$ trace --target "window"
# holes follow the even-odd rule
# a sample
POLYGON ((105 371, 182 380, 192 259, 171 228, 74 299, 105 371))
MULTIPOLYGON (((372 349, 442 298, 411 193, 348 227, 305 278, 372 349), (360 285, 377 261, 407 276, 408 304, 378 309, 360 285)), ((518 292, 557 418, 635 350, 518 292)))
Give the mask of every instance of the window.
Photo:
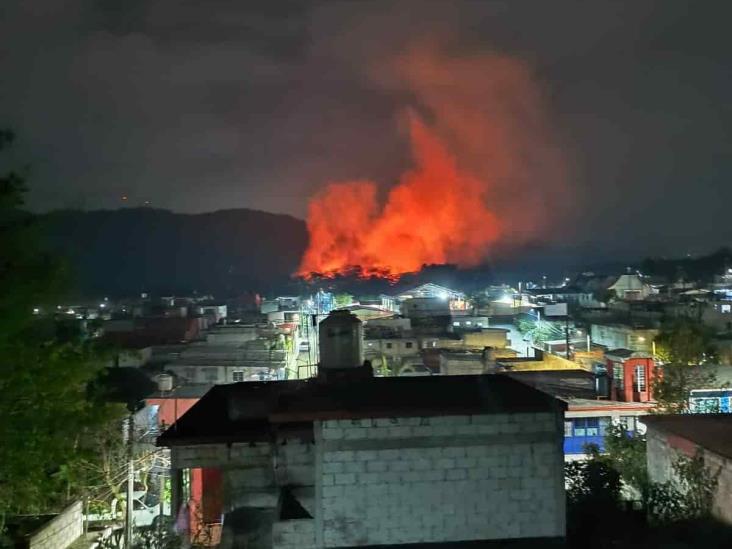
POLYGON ((413 348, 413 342, 406 342, 405 345, 406 348, 409 349, 413 348))
MULTIPOLYGON (((600 423, 599 418, 578 418, 574 420, 574 436, 591 436, 595 437, 600 435, 600 423)), ((565 433, 566 431, 566 424, 565 426, 565 433)))
POLYGON ((732 313, 732 305, 728 304, 725 304, 721 305, 721 312, 726 314, 728 313, 732 313))
POLYGON ((244 380, 244 372, 242 371, 234 371, 232 374, 232 378, 234 382, 243 382, 244 380))
POLYGON ((622 390, 624 386, 623 373, 623 367, 622 363, 614 362, 613 365, 613 379, 617 388, 622 390))
POLYGON ((189 380, 194 380, 196 376, 196 369, 193 367, 187 367, 185 370, 185 377, 189 380))
POLYGON ((636 418, 632 416, 623 416, 619 418, 619 424, 623 426, 628 431, 635 431, 636 423, 636 418))
POLYGON ((564 421, 564 436, 567 437, 572 437, 572 430, 573 426, 571 421, 564 421))
POLYGON ((635 368, 635 390, 638 392, 646 392, 646 378, 645 365, 637 365, 635 368))
POLYGON ((387 342, 386 344, 386 348, 388 349, 392 349, 393 344, 391 342, 387 342))
POLYGON ((217 381, 218 377, 218 369, 214 367, 206 367, 208 368, 204 368, 204 374, 206 381, 211 382, 213 382, 217 381))

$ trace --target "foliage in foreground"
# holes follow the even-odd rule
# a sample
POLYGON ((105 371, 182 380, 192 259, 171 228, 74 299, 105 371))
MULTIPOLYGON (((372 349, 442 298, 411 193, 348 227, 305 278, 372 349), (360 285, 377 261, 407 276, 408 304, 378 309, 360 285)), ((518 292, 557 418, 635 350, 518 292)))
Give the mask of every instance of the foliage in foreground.
MULTIPOLYGON (((23 210, 24 177, 15 171, 0 176, 0 338, 0 441, 0 533, 7 514, 55 512, 72 499, 83 493, 86 482, 81 465, 96 459, 93 441, 119 413, 118 409, 89 394, 88 385, 103 369, 102 357, 93 341, 86 338, 76 325, 58 321, 51 316, 34 315, 34 307, 49 311, 66 283, 66 273, 61 263, 40 248, 34 216, 23 210)), ((0 131, 0 152, 12 142, 12 134, 0 131)))

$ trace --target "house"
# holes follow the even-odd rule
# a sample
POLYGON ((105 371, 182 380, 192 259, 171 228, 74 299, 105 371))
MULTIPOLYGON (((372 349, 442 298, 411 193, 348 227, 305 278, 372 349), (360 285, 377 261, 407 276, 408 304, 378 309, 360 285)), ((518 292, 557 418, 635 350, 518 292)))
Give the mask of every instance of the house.
POLYGON ((653 400, 652 387, 657 368, 655 362, 650 354, 632 351, 628 349, 614 349, 605 353, 607 374, 610 381, 610 399, 626 402, 647 402, 653 400))
POLYGON ((693 457, 699 454, 703 458, 705 466, 711 474, 718 474, 718 482, 712 505, 712 514, 717 518, 732 525, 732 414, 685 414, 683 415, 657 415, 644 418, 644 422, 647 426, 647 465, 650 479, 655 482, 675 481, 674 464, 679 457, 693 457))
POLYGON ((566 402, 568 407, 564 419, 564 453, 566 462, 586 458, 586 446, 590 444, 597 446, 600 451, 604 451, 604 442, 607 426, 622 424, 630 432, 645 433, 645 427, 639 418, 649 414, 655 405, 650 402, 640 403, 609 400, 605 397, 604 376, 589 371, 576 369, 570 370, 507 371, 500 374, 507 376, 532 386, 566 402))
POLYGON ((604 303, 595 298, 595 294, 591 291, 585 290, 575 286, 562 286, 553 288, 534 288, 526 289, 524 292, 533 298, 535 303, 566 303, 583 308, 600 308, 605 306, 604 303))
POLYGON ((645 418, 653 409, 656 403, 646 402, 627 402, 607 400, 576 398, 567 398, 568 408, 565 414, 564 427, 564 454, 567 461, 582 459, 586 456, 586 447, 590 444, 595 445, 600 451, 604 451, 606 430, 611 425, 622 425, 630 433, 644 434, 647 430, 644 424, 645 418))
POLYGON ((449 303, 445 300, 438 297, 415 297, 402 302, 401 309, 403 315, 411 319, 417 319, 427 317, 450 317, 451 313, 449 303))
POLYGON ((504 376, 373 377, 369 364, 363 364, 359 321, 347 312, 335 312, 320 324, 321 362, 317 379, 216 386, 158 439, 159 444, 171 448, 175 504, 190 500, 203 517, 214 518, 218 511, 225 513, 222 546, 246 546, 254 536, 262 547, 296 549, 436 543, 467 544, 490 540, 561 540, 565 534, 565 504, 562 449, 562 419, 565 405, 547 394, 504 376), (220 486, 208 485, 219 498, 207 506, 206 492, 196 501, 185 482, 194 470, 218 471, 220 486))
POLYGON ((416 287, 402 292, 397 295, 396 299, 401 302, 415 298, 437 298, 446 301, 465 301, 466 298, 465 293, 432 283, 426 283, 416 287))
POLYGON ((643 300, 653 293, 651 286, 645 282, 639 274, 622 274, 618 278, 608 289, 614 291, 616 296, 622 300, 643 300))

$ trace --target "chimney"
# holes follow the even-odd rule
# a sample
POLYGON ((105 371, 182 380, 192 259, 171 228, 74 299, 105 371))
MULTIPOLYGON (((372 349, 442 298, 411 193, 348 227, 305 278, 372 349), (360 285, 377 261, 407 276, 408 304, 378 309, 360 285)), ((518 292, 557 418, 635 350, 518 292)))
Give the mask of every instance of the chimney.
POLYGON ((320 353, 319 376, 324 379, 332 379, 344 377, 361 377, 367 373, 372 376, 370 365, 367 369, 364 365, 363 348, 363 328, 362 323, 356 316, 345 310, 338 310, 330 313, 319 325, 319 341, 320 353))

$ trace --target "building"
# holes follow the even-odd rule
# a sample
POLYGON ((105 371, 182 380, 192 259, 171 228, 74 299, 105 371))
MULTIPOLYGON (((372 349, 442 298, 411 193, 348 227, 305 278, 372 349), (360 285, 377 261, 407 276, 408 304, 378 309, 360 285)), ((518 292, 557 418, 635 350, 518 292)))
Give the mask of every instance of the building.
MULTIPOLYGON (((299 549, 501 540, 561 540, 565 534, 565 505, 562 446, 563 403, 542 392, 504 376, 373 377, 370 366, 361 364, 360 322, 347 313, 335 313, 320 324, 321 360, 318 379, 261 383, 243 383, 215 387, 158 439, 159 444, 170 447, 175 480, 174 499, 178 505, 190 497, 185 480, 196 469, 220 471, 221 489, 210 487, 223 496, 221 508, 225 515, 222 545, 246 546, 255 535, 263 547, 299 549)), ((217 509, 202 509, 203 516, 212 516, 217 509)))
POLYGON ((641 276, 637 274, 623 274, 607 289, 614 291, 616 296, 622 300, 643 300, 653 293, 651 286, 645 282, 641 276))
POLYGON ((532 386, 566 402, 568 406, 564 421, 564 453, 566 462, 586 458, 587 445, 595 445, 600 451, 604 451, 604 440, 608 426, 621 424, 630 432, 645 433, 645 427, 639 418, 649 414, 655 405, 650 402, 643 403, 627 402, 607 399, 605 383, 605 376, 584 370, 574 369, 559 370, 507 371, 502 374, 532 386))
POLYGON ((451 310, 448 301, 437 297, 419 297, 412 298, 402 302, 401 309, 403 315, 411 319, 418 319, 426 317, 451 317, 451 310))
POLYGON ((622 425, 630 433, 643 434, 647 431, 642 419, 654 409, 654 403, 627 402, 608 400, 573 398, 567 399, 568 408, 565 414, 564 429, 564 452, 566 461, 582 459, 586 456, 587 445, 591 444, 597 447, 600 451, 604 451, 606 430, 611 425, 622 425))
POLYGON ((465 293, 432 283, 426 283, 417 287, 401 292, 395 298, 401 302, 411 299, 418 298, 435 298, 450 302, 454 301, 457 302, 466 300, 465 293))
POLYGON ((525 292, 533 299, 535 303, 566 303, 583 308, 602 308, 606 304, 596 299, 594 292, 573 286, 561 286, 553 288, 536 288, 526 289, 525 292))
POLYGON ((627 324, 615 323, 592 323, 590 329, 591 339, 592 343, 603 346, 608 349, 615 349, 620 348, 629 349, 633 351, 650 353, 653 352, 653 343, 660 330, 644 326, 636 326, 627 324))
POLYGON ((607 374, 610 381, 610 399, 626 402, 647 402, 653 400, 652 390, 653 380, 656 374, 656 365, 651 355, 632 351, 627 349, 616 349, 605 352, 607 374))
POLYGON ((732 414, 685 414, 683 415, 657 415, 644 418, 644 422, 647 426, 647 463, 650 480, 657 482, 676 481, 673 465, 679 457, 691 458, 700 453, 710 474, 718 474, 718 482, 712 506, 712 514, 719 519, 732 525, 732 414))

